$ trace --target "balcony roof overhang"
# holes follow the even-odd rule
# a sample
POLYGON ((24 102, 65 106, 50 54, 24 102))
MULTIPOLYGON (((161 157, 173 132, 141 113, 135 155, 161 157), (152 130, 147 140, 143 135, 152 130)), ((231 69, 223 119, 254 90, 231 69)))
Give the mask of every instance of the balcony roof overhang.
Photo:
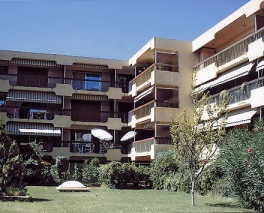
POLYGON ((234 37, 239 37, 236 35, 243 35, 243 31, 244 32, 252 33, 255 29, 255 25, 254 14, 261 10, 262 4, 262 0, 253 0, 255 1, 250 1, 246 4, 227 17, 207 31, 197 38, 192 42, 192 51, 194 52, 203 47, 211 48, 215 48, 221 46, 226 43, 234 37))

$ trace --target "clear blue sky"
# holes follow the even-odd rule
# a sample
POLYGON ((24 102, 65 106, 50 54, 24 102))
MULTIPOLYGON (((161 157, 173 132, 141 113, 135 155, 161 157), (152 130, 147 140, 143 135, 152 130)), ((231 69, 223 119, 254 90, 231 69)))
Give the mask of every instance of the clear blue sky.
POLYGON ((0 49, 31 52, 83 56, 99 58, 103 58, 127 60, 131 57, 144 45, 153 37, 159 37, 190 41, 193 40, 227 16, 250 0, 84 0, 80 1, 58 0, 25 1, 21 0, 0 0, 0 49))

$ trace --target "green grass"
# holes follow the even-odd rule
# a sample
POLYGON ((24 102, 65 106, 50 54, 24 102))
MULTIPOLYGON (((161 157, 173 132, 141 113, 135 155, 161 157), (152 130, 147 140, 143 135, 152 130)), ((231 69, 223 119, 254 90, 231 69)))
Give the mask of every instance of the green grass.
POLYGON ((122 190, 110 189, 103 187, 91 187, 91 192, 59 192, 53 187, 28 186, 28 192, 33 198, 33 202, 19 201, 0 201, 0 212, 3 213, 70 213, 78 213, 87 212, 91 213, 106 212, 246 212, 246 210, 237 207, 232 199, 216 197, 204 196, 196 195, 196 206, 194 207, 190 206, 191 200, 190 194, 180 192, 171 192, 160 190, 122 190))

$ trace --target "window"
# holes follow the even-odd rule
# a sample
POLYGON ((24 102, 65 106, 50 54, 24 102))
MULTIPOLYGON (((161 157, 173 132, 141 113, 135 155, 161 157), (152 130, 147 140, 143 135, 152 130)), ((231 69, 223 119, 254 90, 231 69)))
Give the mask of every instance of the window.
POLYGON ((2 99, 0 96, 0 106, 4 106, 5 105, 5 101, 3 97, 2 99))
POLYGON ((88 90, 100 91, 101 87, 101 78, 99 74, 86 74, 85 77, 86 82, 85 83, 85 89, 88 90))
POLYGON ((101 75, 96 73, 87 73, 77 72, 73 72, 73 79, 74 77, 73 84, 73 89, 82 90, 100 91, 101 89, 101 75))
POLYGON ((8 66, 0 66, 0 75, 8 75, 8 66))

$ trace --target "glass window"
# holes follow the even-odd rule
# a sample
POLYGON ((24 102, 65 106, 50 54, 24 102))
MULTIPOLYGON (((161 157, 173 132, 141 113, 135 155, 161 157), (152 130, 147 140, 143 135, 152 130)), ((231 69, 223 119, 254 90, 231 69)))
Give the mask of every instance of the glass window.
POLYGON ((85 89, 88 90, 100 91, 101 87, 101 78, 99 74, 86 74, 85 79, 86 80, 85 85, 85 89))

